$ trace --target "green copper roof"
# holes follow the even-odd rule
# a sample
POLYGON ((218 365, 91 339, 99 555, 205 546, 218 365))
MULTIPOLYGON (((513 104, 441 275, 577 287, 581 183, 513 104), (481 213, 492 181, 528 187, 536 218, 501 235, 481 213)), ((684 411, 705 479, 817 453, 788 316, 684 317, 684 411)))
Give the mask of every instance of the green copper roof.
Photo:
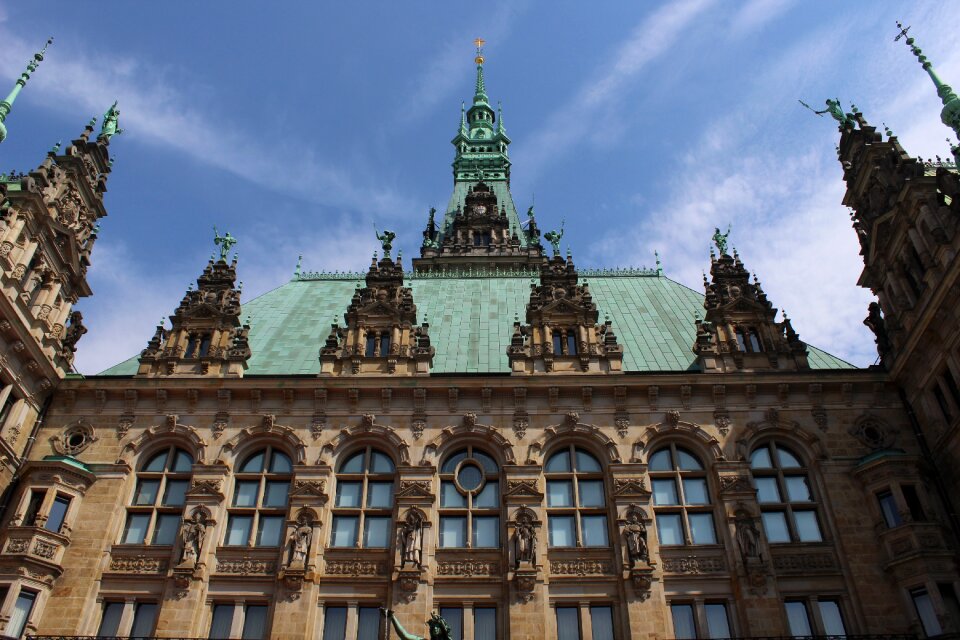
MULTIPOLYGON (((509 373, 506 351, 512 332, 514 315, 524 318, 532 279, 528 276, 462 276, 454 277, 409 277, 419 317, 427 316, 436 353, 433 373, 509 373)), ((608 313, 624 350, 625 371, 685 371, 695 369, 695 357, 691 348, 695 339, 694 314, 703 309, 703 295, 654 272, 638 270, 618 271, 581 271, 581 278, 589 284, 602 318, 608 313)), ((243 315, 251 317, 250 346, 253 354, 246 375, 278 375, 317 374, 319 370, 318 350, 329 332, 332 317, 341 318, 363 274, 312 275, 288 283, 243 305, 243 315)), ((810 346, 810 365, 816 369, 846 369, 854 366, 810 346)), ((137 357, 108 369, 101 375, 133 375, 137 369, 137 357)))

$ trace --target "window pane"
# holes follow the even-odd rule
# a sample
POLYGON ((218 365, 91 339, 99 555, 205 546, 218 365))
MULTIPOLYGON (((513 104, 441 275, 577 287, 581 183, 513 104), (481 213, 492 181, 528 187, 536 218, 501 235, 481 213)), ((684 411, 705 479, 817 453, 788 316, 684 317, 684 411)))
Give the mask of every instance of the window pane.
POLYGON ((234 612, 234 605, 215 605, 214 608, 210 631, 209 638, 217 640, 221 640, 229 638, 232 624, 232 620, 234 612))
POLYGON ((589 547, 608 546, 608 539, 606 521, 606 516, 600 515, 593 515, 587 516, 585 515, 580 517, 583 530, 583 545, 589 547))
POLYGON ((601 472, 601 466, 599 462, 595 457, 583 450, 578 448, 576 451, 576 470, 580 472, 601 472))
POLYGON ((755 482, 757 489, 757 498, 759 503, 777 503, 782 502, 776 477, 756 477, 755 482))
POLYGON ((155 603, 139 603, 135 606, 133 622, 129 638, 147 638, 153 635, 156 620, 157 606, 155 603))
POLYGON ((344 640, 346 629, 347 607, 325 607, 324 625, 323 640, 344 640))
POLYGON ((357 640, 380 640, 380 621, 382 617, 379 608, 375 607, 360 607, 358 613, 358 623, 357 640))
POLYGON ((260 640, 266 636, 267 607, 262 605, 249 605, 245 607, 245 612, 241 638, 244 640, 260 640))
POLYGON ((883 492, 877 496, 882 513, 887 527, 892 528, 902 524, 902 521, 893 496, 890 492, 883 492))
POLYGON ((345 461, 344 461, 339 470, 339 473, 363 473, 364 469, 364 460, 365 452, 361 451, 353 455, 345 461))
POLYGON ((123 602, 107 602, 104 606, 101 622, 97 634, 99 636, 117 636, 119 628, 120 621, 124 606, 123 602))
POLYGON ((474 548, 494 548, 499 546, 499 517, 473 517, 473 538, 472 543, 474 548))
POLYGON ((482 452, 474 450, 472 456, 475 459, 480 463, 485 472, 493 474, 498 473, 498 466, 495 460, 490 456, 482 452))
POLYGON ((679 504, 675 479, 652 479, 654 505, 674 505, 679 504))
POLYGON ((776 445, 776 449, 778 456, 779 466, 783 468, 800 468, 803 466, 797 457, 788 450, 776 445))
POLYGON ((441 483, 441 507, 460 508, 465 508, 467 504, 466 496, 462 495, 452 482, 446 481, 441 483))
POLYGON ((150 518, 150 514, 129 514, 123 540, 123 544, 141 544, 145 541, 146 533, 150 518))
POLYGON ((338 482, 335 504, 338 507, 361 507, 362 482, 338 482))
POLYGON ((497 481, 486 483, 482 490, 474 497, 473 502, 474 507, 479 508, 494 508, 498 506, 499 502, 499 486, 497 481))
POLYGON ((790 542, 790 537, 786 522, 785 514, 782 512, 763 512, 762 519, 764 528, 768 542, 773 543, 790 542))
POLYGON ((46 530, 54 532, 60 532, 65 518, 66 513, 70 503, 70 499, 66 497, 58 495, 54 500, 49 513, 48 518, 44 526, 46 530))
POLYGON ((139 480, 134 499, 134 505, 154 505, 156 501, 160 483, 160 480, 139 480))
POLYGON ((180 526, 181 518, 180 514, 158 514, 154 530, 152 544, 159 545, 170 545, 174 544, 180 526))
POLYGON ((699 460, 692 454, 682 449, 677 448, 678 462, 678 466, 680 470, 694 471, 703 469, 703 467, 699 460))
POLYGON ((483 472, 479 467, 470 463, 468 463, 461 466, 457 476, 457 480, 462 488, 467 491, 471 492, 478 489, 483 480, 483 472))
POLYGON ((164 451, 157 454, 149 460, 142 470, 146 472, 161 472, 165 469, 168 451, 164 451))
POLYGON ((184 451, 179 449, 177 449, 174 456, 174 460, 171 471, 178 473, 189 473, 192 469, 194 461, 191 455, 184 451))
POLYGON ((287 505, 289 492, 289 482, 267 482, 263 502, 263 507, 283 507, 287 505))
POLYGON ((492 608, 474 608, 474 640, 498 640, 496 629, 496 609, 492 608))
POLYGON ((188 481, 184 480, 171 480, 167 479, 162 504, 168 506, 181 506, 185 504, 185 494, 188 488, 188 481))
POLYGON ((259 490, 260 481, 237 481, 234 496, 234 506, 241 507, 256 507, 259 490))
POLYGON ((364 522, 364 529, 363 546, 366 548, 385 548, 389 546, 389 540, 390 518, 386 517, 373 517, 367 516, 364 522))
POLYGON ((791 502, 807 502, 812 501, 812 496, 806 476, 786 476, 785 479, 787 494, 791 502))
POLYGON ((573 485, 572 481, 566 480, 552 480, 547 482, 547 507, 569 507, 574 506, 573 497, 573 485))
POLYGON ((367 499, 367 507, 376 508, 388 508, 392 506, 393 502, 393 482, 371 482, 368 484, 367 499))
POLYGON ((558 640, 580 640, 579 625, 579 611, 577 607, 556 607, 557 629, 558 632, 557 636, 558 640))
POLYGON ((924 511, 915 487, 911 485, 902 485, 901 490, 909 510, 911 517, 914 521, 922 521, 926 520, 924 511))
POLYGON ((259 521, 256 546, 279 546, 282 539, 284 524, 284 518, 281 516, 260 516, 259 521))
POLYGON ((336 547, 353 547, 356 545, 359 522, 358 518, 354 516, 334 516, 333 521, 331 540, 331 546, 336 547))
POLYGON ((674 638, 679 640, 694 639, 697 637, 695 628, 693 606, 685 604, 676 604, 671 606, 671 612, 673 621, 674 633, 674 638))
POLYGON ((244 473, 260 473, 263 469, 265 451, 260 451, 250 456, 241 466, 239 472, 244 473))
POLYGON ((716 544, 716 539, 712 514, 708 513, 690 513, 688 516, 693 544, 716 544))
POLYGON ((773 467, 768 447, 765 446, 757 449, 751 454, 750 463, 752 468, 768 469, 773 467))
POLYGON ((729 621, 725 605, 716 603, 710 604, 705 604, 705 611, 707 623, 707 634, 709 638, 716 639, 722 639, 730 637, 729 621))
POLYGON ((41 490, 37 491, 31 491, 30 498, 24 520, 24 526, 35 526, 37 516, 45 498, 46 492, 45 490, 41 490))
POLYGON ((371 462, 370 473, 392 473, 395 471, 395 467, 390 457, 378 451, 371 451, 371 462))
POLYGON ((709 496, 707 490, 707 483, 705 478, 683 478, 684 500, 685 504, 692 505, 700 505, 709 504, 709 496))
POLYGON ((441 468, 441 473, 453 473, 459 463, 466 458, 467 454, 465 450, 456 453, 448 457, 444 462, 441 468))
POLYGON ((29 618, 36 597, 35 593, 22 590, 17 597, 13 611, 8 621, 4 635, 8 637, 18 638, 22 635, 29 618))
POLYGON ((448 517, 440 517, 440 546, 447 548, 461 548, 466 547, 466 539, 467 519, 464 517, 448 517))
POLYGON ((603 481, 599 480, 581 480, 578 482, 579 496, 579 505, 582 507, 599 507, 604 505, 603 481))
POLYGON ((575 520, 573 516, 558 516, 550 515, 548 518, 550 546, 555 547, 572 547, 576 546, 575 530, 575 520))
POLYGON ((612 613, 611 607, 605 606, 592 606, 590 609, 592 634, 593 640, 614 640, 612 613))
POLYGON ((441 607, 439 613, 448 624, 451 630, 451 640, 462 640, 463 632, 463 612, 461 608, 447 607, 441 607))
POLYGON ((819 600, 818 605, 823 625, 823 630, 826 635, 837 636, 845 636, 846 632, 838 602, 830 600, 819 600))
POLYGON ((940 634, 942 630, 931 599, 926 589, 921 589, 910 592, 926 636, 934 636, 940 634))
POLYGON ((794 515, 798 536, 800 541, 808 542, 812 541, 814 542, 823 540, 819 527, 815 511, 794 511, 794 515))
POLYGON ((230 515, 228 522, 228 528, 225 545, 240 546, 247 545, 250 539, 250 535, 252 526, 252 516, 246 516, 230 515))
POLYGON ((681 545, 685 544, 681 523, 680 514, 656 514, 656 520, 659 540, 661 545, 681 545))
POLYGON ((292 463, 290 458, 284 453, 273 450, 269 467, 269 472, 274 473, 292 473, 292 463))
POLYGON ((669 449, 661 449, 655 453, 649 458, 648 467, 648 471, 668 471, 673 470, 673 466, 669 449))
POLYGON ((552 455, 548 460, 545 466, 545 472, 567 472, 571 471, 570 453, 567 448, 552 455))
POLYGON ((789 631, 794 636, 807 636, 812 635, 811 626, 805 604, 802 602, 786 602, 785 606, 787 614, 789 631))

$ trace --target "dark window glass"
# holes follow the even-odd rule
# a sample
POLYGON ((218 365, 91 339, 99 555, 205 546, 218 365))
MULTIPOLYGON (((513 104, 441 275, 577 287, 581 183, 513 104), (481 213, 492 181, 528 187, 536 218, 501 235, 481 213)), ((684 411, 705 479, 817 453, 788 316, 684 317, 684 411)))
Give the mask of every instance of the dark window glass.
POLYGON ((23 526, 36 526, 36 520, 46 494, 46 492, 42 490, 31 491, 29 502, 23 521, 23 526))
POLYGON ((800 457, 778 443, 770 442, 757 447, 751 454, 751 470, 762 513, 762 518, 768 542, 775 543, 798 542, 817 542, 823 539, 818 519, 816 497, 805 466, 800 457))
POLYGON ((224 640, 229 638, 231 630, 234 611, 234 605, 218 604, 214 606, 212 619, 209 636, 210 640, 224 640))
POLYGON ((925 587, 910 592, 917 614, 921 622, 925 635, 929 637, 938 635, 943 632, 931 598, 925 587))
POLYGON ((902 485, 901 490, 913 521, 925 521, 926 517, 916 489, 913 485, 902 485))
POLYGON ((672 604, 670 608, 673 623, 674 633, 673 637, 678 640, 697 639, 693 606, 689 604, 672 604))
POLYGON ((580 628, 579 611, 578 607, 558 607, 556 609, 557 634, 558 640, 580 640, 580 628))
POLYGON ((118 635, 119 627, 124 606, 124 602, 105 602, 100 625, 96 636, 114 637, 118 635))
POLYGON ((577 355, 577 343, 576 330, 572 329, 567 332, 567 355, 577 355))
POLYGON ((497 629, 496 608, 474 608, 474 640, 498 640, 497 629))
POLYGON ((244 611, 244 621, 241 636, 242 640, 260 640, 266 637, 267 633, 267 616, 268 610, 267 606, 261 605, 247 605, 244 611))
POLYGON ((705 615, 707 623, 707 637, 713 639, 722 639, 731 637, 729 622, 726 605, 721 603, 707 603, 705 606, 705 615))
POLYGON ((887 527, 893 528, 903 523, 896 505, 893 494, 889 491, 885 491, 876 495, 887 527))
POLYGON ((344 640, 346 631, 347 611, 346 607, 329 607, 325 607, 323 640, 344 640))
POLYGON ((593 640, 614 640, 613 619, 611 607, 607 606, 590 606, 591 628, 593 640))
POLYGON ((562 348, 563 342, 561 333, 557 330, 553 332, 553 353, 557 355, 562 354, 562 348))
POLYGON ((674 444, 670 444, 651 454, 649 470, 653 495, 654 513, 661 545, 716 544, 716 538, 706 472, 702 461, 691 452, 674 444))
POLYGON ((152 636, 154 631, 157 611, 157 605, 154 603, 136 603, 134 610, 134 617, 129 638, 147 638, 152 636))
POLYGON ((337 485, 330 545, 336 547, 385 548, 390 546, 391 536, 390 522, 393 515, 394 499, 395 465, 390 457, 378 450, 368 447, 347 457, 340 465, 336 479, 337 485))
POLYGON ((944 395, 938 384, 934 383, 932 390, 933 394, 944 417, 947 422, 952 422, 953 418, 953 412, 948 404, 944 395))
POLYGON ((366 342, 365 357, 374 357, 376 353, 377 343, 377 338, 376 334, 372 332, 367 332, 366 342))
POLYGON ((37 595, 33 592, 21 590, 15 602, 13 610, 8 621, 4 635, 9 637, 18 638, 22 635, 30 616, 37 595))
POLYGON ((204 334, 200 337, 199 356, 204 357, 208 355, 211 344, 211 334, 204 334))
POLYGON ((386 356, 390 355, 391 345, 391 338, 389 332, 382 332, 380 339, 380 348, 379 352, 381 356, 386 356))
POLYGON ((823 630, 826 635, 831 636, 846 637, 846 632, 839 604, 836 600, 831 600, 819 599, 817 604, 823 626, 823 630))
POLYGON ((381 640, 380 625, 383 617, 378 607, 359 607, 358 612, 358 623, 357 640, 381 640))
POLYGON ((441 607, 439 612, 441 617, 447 622, 450 628, 450 634, 451 640, 462 640, 463 636, 463 612, 462 608, 456 607, 441 607))

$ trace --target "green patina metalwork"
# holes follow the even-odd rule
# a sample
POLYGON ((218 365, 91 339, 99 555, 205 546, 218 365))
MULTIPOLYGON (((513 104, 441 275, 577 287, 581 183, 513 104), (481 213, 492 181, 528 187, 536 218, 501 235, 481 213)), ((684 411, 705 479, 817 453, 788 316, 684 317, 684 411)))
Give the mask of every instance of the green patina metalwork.
POLYGON ((214 237, 214 244, 219 247, 220 255, 220 260, 226 262, 230 249, 237 244, 237 240, 228 231, 224 236, 220 236, 215 225, 213 228, 215 236, 214 237))
POLYGON ((110 140, 113 136, 123 133, 123 129, 119 128, 118 121, 120 112, 117 106, 118 102, 116 100, 104 115, 100 133, 98 137, 100 139, 110 140))
POLYGON ((42 49, 36 53, 27 65, 26 69, 15 82, 15 86, 3 101, 0 101, 0 143, 7 137, 7 130, 4 123, 12 108, 14 102, 22 89, 30 78, 30 74, 36 70, 40 62, 42 62, 47 49, 53 41, 53 37, 50 37, 42 49))
POLYGON ((374 228, 377 240, 381 243, 384 258, 390 258, 390 253, 392 249, 392 242, 396 237, 396 233, 387 229, 382 234, 377 231, 376 224, 374 228))

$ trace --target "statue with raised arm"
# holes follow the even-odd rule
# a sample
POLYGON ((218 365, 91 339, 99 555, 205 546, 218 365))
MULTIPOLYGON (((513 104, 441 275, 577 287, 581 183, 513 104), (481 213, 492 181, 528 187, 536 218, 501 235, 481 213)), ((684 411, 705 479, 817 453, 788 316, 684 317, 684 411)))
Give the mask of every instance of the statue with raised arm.
POLYGON ((719 228, 715 228, 715 232, 712 238, 721 256, 727 254, 727 239, 731 231, 731 225, 728 225, 728 228, 725 234, 721 234, 719 228))
MULTIPOLYGON (((435 612, 431 612, 431 618, 426 623, 429 629, 429 640, 452 640, 452 632, 448 623, 440 616, 435 612)), ((398 636, 402 640, 427 640, 426 638, 407 632, 399 622, 392 610, 380 608, 393 626, 398 636)))
POLYGON ((559 231, 555 230, 548 231, 543 237, 552 245, 553 251, 553 255, 556 256, 560 255, 560 243, 564 233, 564 220, 562 220, 559 231))
POLYGON ((181 560, 181 564, 191 565, 196 564, 200 554, 206 531, 206 516, 202 510, 198 509, 194 511, 191 519, 184 522, 181 529, 181 539, 182 543, 181 560))
POLYGON ((123 133, 123 129, 119 128, 118 123, 118 118, 120 113, 117 107, 117 101, 116 100, 104 115, 100 133, 98 137, 108 140, 113 136, 123 133))
POLYGON ((220 253, 220 260, 226 262, 227 260, 227 256, 230 250, 238 242, 228 231, 224 236, 220 236, 217 231, 217 229, 214 225, 213 229, 215 234, 214 244, 219 247, 220 253))
POLYGON ((383 234, 379 233, 375 225, 374 225, 376 237, 382 246, 384 258, 389 258, 393 240, 396 238, 396 234, 388 229, 384 230, 383 234))
POLYGON ((828 98, 825 102, 826 108, 822 110, 816 110, 802 100, 798 100, 802 105, 812 111, 817 115, 822 117, 824 114, 828 114, 839 122, 840 128, 845 128, 848 124, 852 126, 854 122, 852 115, 844 112, 841 106, 839 99, 833 100, 828 98))

